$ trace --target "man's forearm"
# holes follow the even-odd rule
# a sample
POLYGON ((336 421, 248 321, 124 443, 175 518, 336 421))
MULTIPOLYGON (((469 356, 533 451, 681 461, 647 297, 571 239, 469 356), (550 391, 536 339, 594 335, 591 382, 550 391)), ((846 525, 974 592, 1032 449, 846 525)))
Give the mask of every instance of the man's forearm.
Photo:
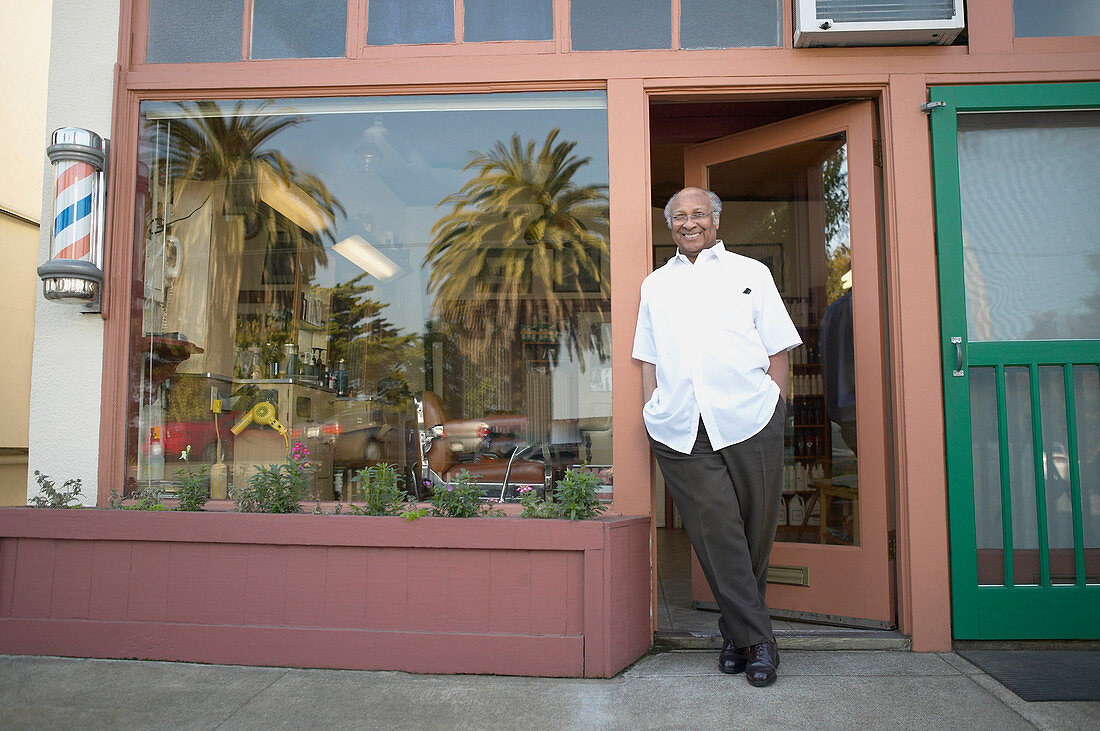
POLYGON ((788 350, 783 350, 769 357, 769 363, 768 374, 780 389, 781 398, 785 399, 788 393, 789 372, 788 357, 788 350))
POLYGON ((656 375, 656 367, 654 363, 642 362, 642 369, 643 402, 648 402, 656 389, 657 384, 656 375))

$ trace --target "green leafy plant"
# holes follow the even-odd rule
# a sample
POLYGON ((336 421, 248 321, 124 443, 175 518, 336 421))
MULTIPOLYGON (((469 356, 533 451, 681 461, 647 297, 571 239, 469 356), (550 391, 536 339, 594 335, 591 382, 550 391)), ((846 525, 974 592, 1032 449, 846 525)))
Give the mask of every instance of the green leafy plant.
POLYGON ((553 494, 553 500, 542 498, 530 487, 522 487, 518 490, 522 507, 521 517, 532 518, 559 518, 571 520, 578 520, 595 518, 607 508, 599 502, 596 492, 600 477, 585 467, 567 469, 562 478, 556 484, 553 494))
POLYGON ((381 463, 359 470, 357 476, 364 493, 365 503, 362 507, 352 504, 348 506, 352 514, 359 515, 382 516, 398 515, 408 498, 407 494, 401 487, 401 477, 396 467, 385 463, 381 463))
POLYGON ((234 491, 233 497, 237 512, 254 513, 300 513, 300 500, 307 483, 309 474, 313 468, 309 458, 308 448, 296 441, 291 453, 284 463, 270 466, 257 466, 257 472, 249 478, 247 485, 234 491))
POLYGON ((557 505, 551 501, 541 498, 535 490, 527 485, 517 489, 522 507, 521 517, 528 518, 555 518, 560 517, 557 505))
POLYGON ((607 507, 599 503, 596 491, 598 479, 594 473, 584 467, 567 469, 562 478, 556 484, 554 491, 554 498, 560 512, 560 517, 572 520, 592 519, 598 517, 607 507))
POLYGON ((151 486, 148 486, 142 490, 133 492, 131 496, 138 501, 128 506, 124 506, 124 509, 137 510, 162 511, 167 509, 162 501, 164 496, 163 492, 151 486))
POLYGON ((202 511, 208 498, 207 480, 209 472, 209 466, 204 464, 193 469, 189 463, 189 457, 192 446, 188 445, 179 457, 185 463, 175 472, 181 484, 177 490, 178 504, 176 510, 183 511, 202 511))
POLYGON ((478 517, 484 513, 481 491, 473 481, 473 476, 464 468, 451 483, 434 485, 429 501, 433 506, 430 514, 442 517, 478 517))
POLYGON ((430 511, 428 508, 422 507, 417 508, 409 507, 398 515, 410 522, 429 515, 430 511))
POLYGON ((82 480, 78 478, 66 480, 60 489, 56 488, 54 481, 38 470, 34 470, 34 474, 40 490, 40 494, 33 497, 30 504, 39 508, 54 508, 65 509, 82 507, 79 501, 82 491, 82 480))

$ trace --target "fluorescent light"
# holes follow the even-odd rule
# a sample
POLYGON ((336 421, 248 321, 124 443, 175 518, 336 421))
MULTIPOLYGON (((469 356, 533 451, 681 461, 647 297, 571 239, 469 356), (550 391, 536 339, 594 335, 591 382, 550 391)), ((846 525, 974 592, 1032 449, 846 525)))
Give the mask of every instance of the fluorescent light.
POLYGON ((262 167, 259 176, 259 194, 263 201, 303 229, 317 233, 329 228, 329 214, 299 188, 289 186, 266 169, 262 167))
POLYGON ((334 250, 365 271, 381 281, 385 282, 393 278, 402 271, 400 267, 378 250, 358 235, 353 235, 334 245, 334 250))

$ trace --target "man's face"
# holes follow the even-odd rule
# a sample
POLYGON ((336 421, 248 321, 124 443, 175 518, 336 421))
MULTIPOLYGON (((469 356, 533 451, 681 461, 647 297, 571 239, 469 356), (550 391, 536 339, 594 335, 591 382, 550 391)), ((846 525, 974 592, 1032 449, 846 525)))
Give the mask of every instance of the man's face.
POLYGON ((675 197, 671 212, 672 217, 671 230, 673 238, 680 252, 693 262, 701 251, 713 246, 717 239, 717 223, 713 215, 713 207, 709 197, 703 190, 696 188, 689 188, 682 191, 675 197))

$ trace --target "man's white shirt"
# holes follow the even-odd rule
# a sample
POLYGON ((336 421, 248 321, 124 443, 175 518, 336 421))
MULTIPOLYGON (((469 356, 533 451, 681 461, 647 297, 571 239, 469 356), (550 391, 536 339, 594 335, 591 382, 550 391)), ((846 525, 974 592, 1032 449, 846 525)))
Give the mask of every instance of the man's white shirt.
POLYGON ((770 356, 802 344, 768 268, 759 261, 727 251, 721 241, 699 253, 694 264, 680 253, 644 279, 632 357, 656 365, 657 388, 642 410, 647 430, 653 438, 684 454, 691 452, 701 417, 714 450, 744 441, 764 428, 771 419, 779 397, 779 388, 767 373, 770 356))

